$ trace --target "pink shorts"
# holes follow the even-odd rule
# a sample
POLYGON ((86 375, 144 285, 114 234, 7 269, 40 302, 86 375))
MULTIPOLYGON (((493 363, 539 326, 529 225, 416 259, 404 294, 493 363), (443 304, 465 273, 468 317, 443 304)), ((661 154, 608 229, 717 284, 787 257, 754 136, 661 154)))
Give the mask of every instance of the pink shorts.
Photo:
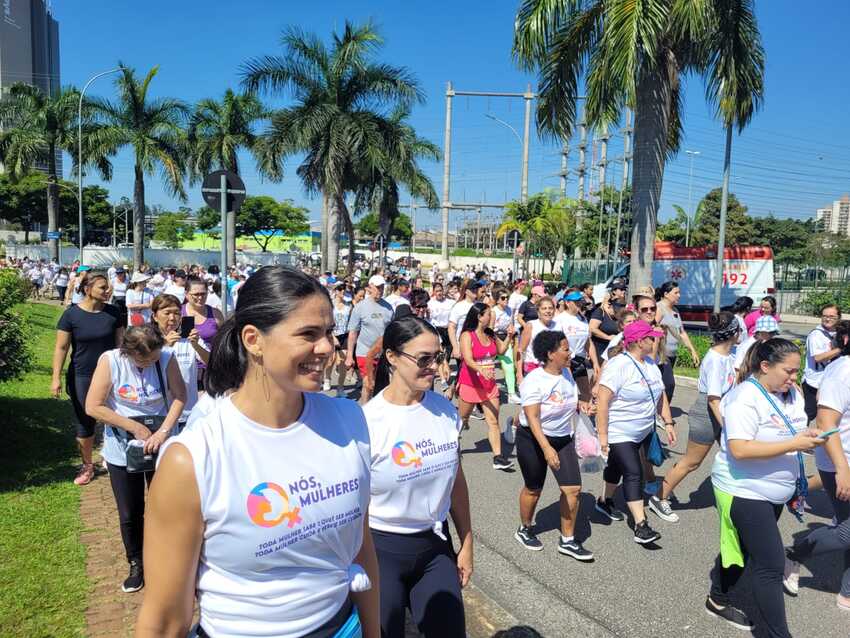
POLYGON ((488 392, 480 388, 471 385, 463 384, 458 384, 458 394, 459 398, 467 403, 474 404, 487 402, 493 399, 497 399, 499 395, 499 387, 496 385, 488 392))

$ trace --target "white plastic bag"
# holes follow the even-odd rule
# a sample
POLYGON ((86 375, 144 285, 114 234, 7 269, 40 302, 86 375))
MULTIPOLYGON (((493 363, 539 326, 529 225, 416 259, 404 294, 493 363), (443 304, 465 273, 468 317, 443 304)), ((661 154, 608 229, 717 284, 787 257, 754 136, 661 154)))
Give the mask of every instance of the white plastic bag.
POLYGON ((605 464, 602 454, 601 446, 594 425, 588 416, 578 412, 574 418, 575 445, 576 453, 579 458, 581 471, 587 473, 594 473, 602 471, 605 464))

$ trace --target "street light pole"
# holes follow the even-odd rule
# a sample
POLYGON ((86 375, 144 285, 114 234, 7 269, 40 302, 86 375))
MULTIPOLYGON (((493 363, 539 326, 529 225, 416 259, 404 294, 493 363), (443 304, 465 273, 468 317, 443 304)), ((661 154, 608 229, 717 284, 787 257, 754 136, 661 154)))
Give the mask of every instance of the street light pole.
POLYGON ((694 157, 702 153, 698 151, 686 150, 686 154, 690 157, 689 183, 688 198, 688 212, 686 222, 686 228, 685 247, 689 246, 690 231, 691 217, 693 216, 692 195, 693 163, 694 157))
POLYGON ((91 77, 84 86, 80 94, 78 106, 78 164, 77 168, 78 172, 78 218, 79 240, 79 259, 81 264, 84 263, 84 256, 83 252, 84 242, 84 227, 82 201, 82 178, 83 166, 82 143, 82 107, 84 95, 89 86, 97 79, 103 76, 120 71, 120 67, 99 73, 91 77))

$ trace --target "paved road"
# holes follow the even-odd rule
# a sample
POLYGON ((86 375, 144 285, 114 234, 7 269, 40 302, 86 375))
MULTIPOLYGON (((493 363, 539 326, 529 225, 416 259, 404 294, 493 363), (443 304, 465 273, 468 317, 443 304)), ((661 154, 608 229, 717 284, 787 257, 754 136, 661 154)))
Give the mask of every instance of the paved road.
MULTIPOLYGON (((520 472, 504 473, 493 470, 483 421, 471 421, 471 429, 463 434, 464 467, 470 486, 476 542, 476 585, 521 624, 532 627, 543 636, 623 637, 739 636, 743 633, 706 615, 703 606, 709 584, 708 574, 718 548, 718 527, 709 475, 712 456, 678 488, 680 523, 665 523, 650 513, 651 524, 664 535, 653 549, 638 547, 625 523, 605 524, 593 510, 593 497, 601 490, 601 474, 586 475, 578 535, 596 555, 595 563, 583 564, 556 553, 558 519, 557 490, 549 475, 536 519, 544 552, 531 552, 521 547, 512 536, 518 523, 518 493, 521 486, 520 472)), ((835 593, 839 589, 840 557, 833 556, 806 564, 801 575, 801 593, 797 599, 785 597, 792 635, 822 638, 846 638, 850 633, 850 615, 835 608, 835 593)), ((785 512, 779 521, 786 540, 806 529, 827 523, 832 514, 823 493, 811 497, 813 510, 803 526, 785 512)), ((674 408, 687 409, 696 395, 693 389, 679 386, 673 399, 674 408)), ((687 415, 678 416, 680 443, 675 449, 671 464, 684 449, 687 436, 687 415)), ((503 419, 517 411, 515 405, 503 408, 503 419)))

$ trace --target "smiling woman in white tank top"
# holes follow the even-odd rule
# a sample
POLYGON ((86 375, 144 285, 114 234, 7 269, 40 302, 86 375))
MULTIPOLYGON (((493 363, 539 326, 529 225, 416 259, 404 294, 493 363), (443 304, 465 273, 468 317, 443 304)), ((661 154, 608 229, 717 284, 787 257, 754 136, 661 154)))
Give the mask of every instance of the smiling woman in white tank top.
POLYGON ((305 637, 319 636, 379 638, 380 633, 378 612, 377 561, 367 518, 370 488, 370 446, 367 426, 361 409, 353 402, 320 395, 324 366, 333 354, 333 314, 327 291, 313 278, 290 267, 268 266, 255 273, 242 287, 235 313, 221 326, 205 380, 211 395, 231 393, 169 443, 161 459, 148 507, 146 578, 148 587, 135 632, 138 637, 185 636, 192 621, 193 598, 196 592, 201 616, 196 636, 236 638, 252 636, 305 637))

